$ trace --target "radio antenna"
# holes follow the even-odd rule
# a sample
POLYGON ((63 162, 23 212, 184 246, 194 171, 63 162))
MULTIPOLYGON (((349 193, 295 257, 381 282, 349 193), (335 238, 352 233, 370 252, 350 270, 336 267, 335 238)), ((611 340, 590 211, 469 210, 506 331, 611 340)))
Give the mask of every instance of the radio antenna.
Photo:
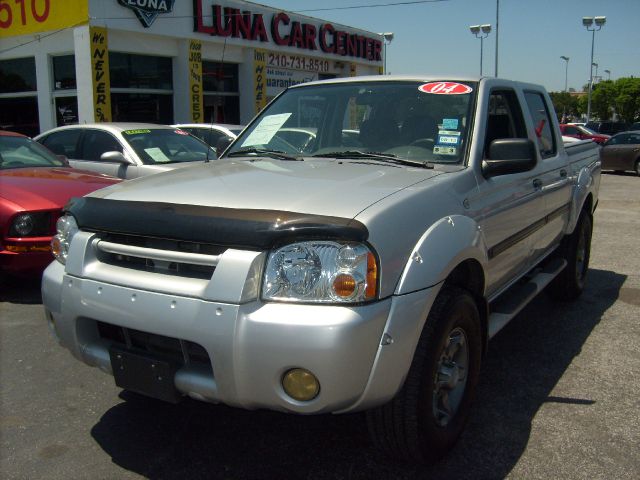
MULTIPOLYGON (((225 53, 226 49, 227 37, 224 37, 223 48, 222 54, 217 74, 222 80, 223 90, 224 88, 224 61, 225 53)), ((209 140, 211 139, 213 128, 214 119, 212 114, 210 121, 210 125, 209 140)), ((205 162, 209 162, 209 148, 207 151, 207 157, 205 162)), ((219 157, 217 150, 216 149, 216 153, 219 157)), ((214 112, 215 114, 215 107, 214 112)))

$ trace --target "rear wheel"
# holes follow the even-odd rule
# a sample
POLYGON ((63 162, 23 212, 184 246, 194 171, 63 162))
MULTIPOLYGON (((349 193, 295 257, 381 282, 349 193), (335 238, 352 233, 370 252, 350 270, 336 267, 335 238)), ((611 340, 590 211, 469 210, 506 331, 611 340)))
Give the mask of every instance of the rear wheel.
POLYGON ((592 230, 592 223, 590 215, 584 209, 580 215, 579 221, 573 233, 565 237, 559 249, 559 255, 567 261, 567 265, 563 271, 553 280, 549 287, 548 292, 554 299, 562 301, 569 301, 574 300, 580 296, 584 288, 589 265, 592 230))
POLYGON ((479 376, 482 347, 479 312, 474 300, 468 292, 457 287, 445 286, 438 296, 431 309, 417 346, 413 361, 404 384, 391 402, 366 413, 370 434, 377 447, 391 456, 413 461, 432 463, 448 452, 456 442, 467 420, 479 376))

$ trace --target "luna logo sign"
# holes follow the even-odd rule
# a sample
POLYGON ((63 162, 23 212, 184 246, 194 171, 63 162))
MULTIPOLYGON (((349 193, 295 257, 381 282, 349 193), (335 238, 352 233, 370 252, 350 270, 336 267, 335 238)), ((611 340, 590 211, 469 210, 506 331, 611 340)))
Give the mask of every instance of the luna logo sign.
POLYGON ((119 5, 132 9, 144 27, 147 28, 151 26, 159 14, 164 14, 172 12, 175 0, 118 0, 119 5))

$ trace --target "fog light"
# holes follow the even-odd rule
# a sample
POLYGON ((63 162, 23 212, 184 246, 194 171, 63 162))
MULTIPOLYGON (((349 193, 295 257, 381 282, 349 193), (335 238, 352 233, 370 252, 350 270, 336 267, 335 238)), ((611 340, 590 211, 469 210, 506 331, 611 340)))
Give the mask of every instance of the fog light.
POLYGON ((286 394, 298 401, 309 401, 315 398, 319 394, 320 386, 318 380, 312 373, 307 370, 299 368, 289 370, 285 373, 282 379, 282 385, 286 394))

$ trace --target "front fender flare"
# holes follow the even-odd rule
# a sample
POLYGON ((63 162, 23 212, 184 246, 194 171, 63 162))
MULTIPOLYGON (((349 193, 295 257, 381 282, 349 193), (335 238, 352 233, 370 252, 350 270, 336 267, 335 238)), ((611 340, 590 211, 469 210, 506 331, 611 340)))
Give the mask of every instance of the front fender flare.
POLYGON ((421 237, 415 246, 406 264, 395 290, 394 295, 401 295, 427 288, 444 281, 457 265, 466 260, 473 259, 479 262, 484 273, 488 264, 487 249, 481 227, 472 218, 461 215, 452 215, 443 218, 433 224, 421 237))

